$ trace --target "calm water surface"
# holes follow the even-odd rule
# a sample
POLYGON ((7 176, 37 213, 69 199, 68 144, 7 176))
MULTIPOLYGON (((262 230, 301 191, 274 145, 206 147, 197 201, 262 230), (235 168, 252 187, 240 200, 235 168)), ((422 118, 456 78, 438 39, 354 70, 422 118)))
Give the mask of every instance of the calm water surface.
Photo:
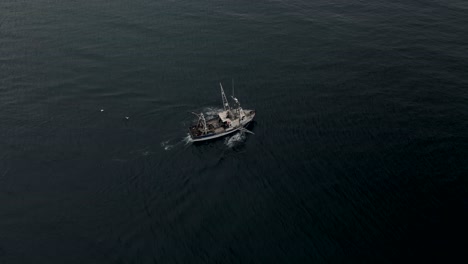
POLYGON ((182 263, 391 262, 433 260, 436 256, 455 257, 466 254, 466 227, 468 211, 468 3, 463 0, 376 1, 316 0, 207 1, 203 0, 30 1, 4 0, 0 4, 0 263, 182 263), (241 134, 200 145, 187 144, 187 127, 194 118, 189 111, 212 113, 222 106, 218 85, 221 81, 230 92, 232 79, 243 107, 257 109, 256 122, 249 127, 256 135, 241 134))

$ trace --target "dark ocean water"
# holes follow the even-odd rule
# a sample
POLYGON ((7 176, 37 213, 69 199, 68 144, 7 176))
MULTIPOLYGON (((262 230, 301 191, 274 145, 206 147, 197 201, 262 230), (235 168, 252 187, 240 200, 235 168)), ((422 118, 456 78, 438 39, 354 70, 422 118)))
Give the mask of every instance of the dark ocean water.
POLYGON ((0 5, 0 263, 205 263, 370 262, 434 261, 439 257, 467 257, 468 187, 468 2, 463 0, 394 0, 360 1, 338 0, 181 1, 65 0, 1 0, 0 5), (232 79, 243 107, 257 109, 256 122, 249 127, 256 135, 241 134, 197 146, 186 142, 187 127, 193 119, 190 111, 212 112, 221 106, 218 82, 230 92, 232 79))

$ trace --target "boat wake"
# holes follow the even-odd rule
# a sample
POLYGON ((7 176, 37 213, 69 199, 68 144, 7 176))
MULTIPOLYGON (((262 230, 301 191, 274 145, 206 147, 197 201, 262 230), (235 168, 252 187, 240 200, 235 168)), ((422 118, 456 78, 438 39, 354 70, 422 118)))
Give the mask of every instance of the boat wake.
POLYGON ((168 140, 161 142, 161 147, 165 149, 164 150, 168 151, 181 144, 187 145, 193 142, 189 134, 187 133, 188 134, 179 141, 175 143, 171 144, 171 140, 168 140))
POLYGON ((246 137, 245 132, 241 131, 237 132, 233 135, 225 139, 225 145, 230 148, 232 148, 241 144, 244 142, 246 137))
POLYGON ((175 146, 170 144, 169 145, 170 140, 165 141, 161 142, 161 147, 165 148, 163 149, 165 150, 169 150, 173 148, 175 146))
POLYGON ((189 133, 187 133, 186 138, 185 136, 182 140, 183 143, 184 141, 185 145, 187 145, 193 142, 193 141, 189 133))

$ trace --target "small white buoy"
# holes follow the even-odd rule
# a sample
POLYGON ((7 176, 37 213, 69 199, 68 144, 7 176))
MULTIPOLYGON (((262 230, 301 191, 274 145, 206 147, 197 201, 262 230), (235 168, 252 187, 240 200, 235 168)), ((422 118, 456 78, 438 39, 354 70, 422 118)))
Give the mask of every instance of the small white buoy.
POLYGON ((125 117, 128 121, 129 117, 128 116, 125 117))
POLYGON ((99 110, 102 112, 105 110, 103 109, 99 110))

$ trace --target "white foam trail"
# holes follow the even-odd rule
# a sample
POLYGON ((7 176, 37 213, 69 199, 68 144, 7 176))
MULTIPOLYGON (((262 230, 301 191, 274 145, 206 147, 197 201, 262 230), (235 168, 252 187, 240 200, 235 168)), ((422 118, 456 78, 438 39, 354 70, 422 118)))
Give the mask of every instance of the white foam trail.
POLYGON ((161 147, 162 147, 167 151, 172 149, 182 143, 184 143, 184 145, 187 145, 193 142, 192 138, 191 138, 189 133, 187 133, 187 136, 183 138, 179 141, 177 143, 171 144, 170 145, 170 140, 168 140, 161 142, 161 147))
POLYGON ((187 136, 182 139, 182 142, 186 143, 184 144, 187 145, 193 142, 193 141, 189 133, 187 133, 187 136))
POLYGON ((161 142, 161 145, 166 151, 171 149, 175 146, 170 144, 169 145, 169 141, 171 140, 169 140, 161 142))
POLYGON ((225 145, 231 148, 243 142, 245 142, 244 141, 246 137, 244 132, 240 131, 241 132, 237 132, 232 136, 230 137, 225 139, 225 145))

